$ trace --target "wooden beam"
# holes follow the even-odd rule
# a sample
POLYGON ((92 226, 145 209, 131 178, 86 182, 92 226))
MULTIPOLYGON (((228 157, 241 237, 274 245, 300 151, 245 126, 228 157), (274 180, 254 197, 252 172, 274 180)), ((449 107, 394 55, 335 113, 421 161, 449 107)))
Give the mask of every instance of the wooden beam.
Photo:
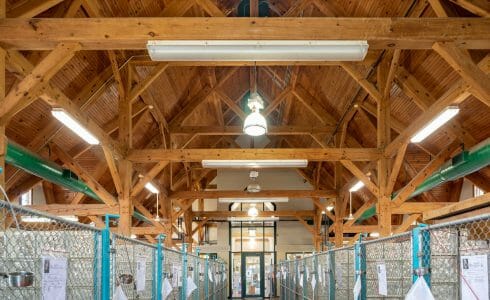
POLYGON ((469 54, 464 50, 460 48, 454 43, 434 43, 433 48, 463 79, 471 85, 471 93, 490 107, 490 79, 473 61, 469 54))
POLYGON ((486 192, 490 192, 490 182, 479 173, 477 172, 475 172, 464 177, 471 181, 474 185, 486 192))
POLYGON ((72 171, 79 176, 80 179, 85 182, 90 189, 99 197, 106 205, 113 206, 117 205, 117 202, 113 195, 108 192, 97 180, 93 178, 91 174, 87 171, 80 165, 71 157, 66 152, 56 145, 52 143, 51 145, 51 149, 62 162, 72 171))
POLYGON ((110 172, 115 187, 118 194, 122 193, 122 185, 119 172, 113 155, 111 151, 107 147, 103 146, 102 147, 102 148, 106 162, 110 172))
POLYGON ((434 11, 437 16, 440 17, 449 17, 448 13, 447 13, 445 8, 441 0, 428 0, 429 3, 431 7, 434 11))
POLYGON ((413 225, 413 223, 417 221, 421 216, 421 214, 413 214, 411 215, 410 215, 404 220, 400 226, 393 231, 393 234, 398 234, 409 230, 413 225))
MULTIPOLYGON (((244 135, 242 126, 182 126, 175 128, 171 131, 171 135, 186 135, 195 134, 200 136, 217 135, 221 136, 232 135, 244 135)), ((332 134, 334 127, 332 126, 268 126, 268 130, 267 135, 298 135, 321 134, 332 134)))
POLYGON ((449 0, 452 2, 471 12, 476 15, 483 17, 490 17, 490 5, 488 1, 482 0, 449 0))
POLYGON ((357 70, 355 65, 351 63, 341 63, 341 65, 346 72, 370 95, 378 102, 379 102, 383 95, 380 92, 374 85, 357 70))
POLYGON ((460 142, 453 142, 446 148, 440 152, 439 152, 437 156, 432 159, 429 164, 424 167, 396 196, 393 200, 392 205, 398 206, 405 202, 408 198, 422 182, 430 176, 435 171, 447 161, 451 156, 460 146, 460 142))
POLYGON ((370 180, 368 176, 361 171, 352 161, 346 160, 341 160, 342 165, 347 169, 358 179, 363 182, 366 187, 374 196, 378 197, 379 195, 379 188, 370 180))
POLYGON ((300 216, 296 216, 297 219, 307 230, 308 231, 314 236, 315 236, 315 232, 314 228, 310 225, 300 216))
POLYGON ((221 100, 225 103, 227 107, 233 111, 241 120, 245 120, 246 116, 245 112, 244 112, 238 104, 221 90, 215 90, 214 92, 218 95, 221 100))
POLYGON ((34 17, 64 1, 65 0, 29 0, 19 5, 18 5, 12 9, 7 12, 7 16, 10 18, 26 18, 26 19, 34 17))
POLYGON ((191 7, 195 5, 195 0, 173 0, 170 4, 166 5, 164 9, 160 15, 160 17, 170 17, 183 16, 191 7))
POLYGON ((17 86, 10 91, 0 104, 0 118, 2 118, 4 123, 20 111, 36 100, 43 87, 45 87, 49 80, 76 54, 74 53, 80 49, 80 44, 76 43, 60 43, 36 66, 34 68, 17 86))
POLYGON ((490 193, 487 193, 478 197, 468 199, 436 210, 424 212, 423 215, 423 221, 427 220, 434 219, 450 215, 456 214, 483 207, 490 206, 490 193))
POLYGON ((308 108, 311 113, 315 116, 325 125, 332 125, 337 123, 336 121, 330 114, 319 102, 319 101, 304 88, 300 85, 296 85, 295 89, 292 91, 293 95, 297 97, 300 102, 308 108))
POLYGON ((344 223, 344 226, 350 226, 354 225, 354 224, 359 217, 361 217, 364 212, 373 206, 376 202, 376 198, 370 198, 368 201, 364 202, 362 206, 357 209, 353 215, 354 218, 352 220, 348 220, 348 221, 344 223))
POLYGON ((79 204, 75 205, 71 204, 50 204, 48 205, 37 205, 25 206, 28 208, 41 211, 59 216, 75 215, 76 216, 101 216, 107 214, 116 214, 120 212, 118 206, 109 206, 105 204, 79 204))
POLYGON ((61 42, 80 42, 85 50, 132 49, 146 49, 147 39, 172 40, 215 40, 219 39, 254 40, 367 40, 371 49, 401 48, 408 49, 430 49, 435 42, 455 42, 461 47, 490 49, 489 34, 490 20, 470 18, 305 18, 276 18, 254 19, 252 23, 249 18, 137 18, 79 18, 59 19, 55 18, 25 19, 5 19, 0 21, 0 42, 8 48, 22 50, 32 50, 51 49, 61 42))
POLYGON ((258 192, 252 193, 245 191, 232 191, 223 190, 219 191, 178 191, 170 194, 169 199, 206 199, 229 198, 263 198, 278 197, 301 198, 309 198, 313 197, 322 198, 335 198, 338 194, 332 190, 265 190, 258 192))
POLYGON ((145 78, 137 83, 134 87, 132 87, 131 91, 128 97, 128 101, 132 102, 136 101, 141 94, 168 68, 169 64, 167 63, 162 63, 158 65, 145 77, 145 78))
POLYGON ((46 204, 54 204, 57 202, 56 199, 54 192, 54 188, 52 183, 47 181, 43 181, 42 183, 43 193, 45 198, 46 204))
POLYGON ((400 170, 403 162, 408 145, 408 143, 405 143, 398 149, 396 157, 392 165, 392 168, 387 183, 386 192, 390 194, 393 192, 398 176, 400 170))
POLYGON ((226 16, 222 10, 218 7, 217 6, 213 1, 209 0, 195 0, 196 4, 200 6, 209 16, 214 17, 226 17, 226 16))
POLYGON ((268 159, 307 159, 311 161, 336 161, 341 160, 366 161, 377 160, 380 156, 380 150, 372 148, 324 148, 320 149, 312 148, 282 149, 215 149, 175 149, 171 150, 159 149, 154 149, 134 150, 129 153, 128 159, 137 163, 143 163, 161 161, 188 162, 199 162, 205 159, 232 160, 243 159, 241 160, 268 159))
POLYGON ((398 206, 393 203, 391 203, 392 214, 410 214, 421 213, 432 210, 440 209, 453 204, 452 202, 405 202, 398 206))
POLYGON ((132 198, 138 195, 144 188, 146 184, 152 180, 168 165, 168 162, 164 161, 166 162, 159 162, 148 171, 135 185, 132 189, 131 194, 132 198))
MULTIPOLYGON (((312 210, 303 210, 299 211, 291 210, 281 210, 277 211, 259 211, 258 217, 270 217, 274 216, 279 217, 313 217, 316 211, 312 210)), ((214 219, 218 218, 239 217, 246 217, 248 216, 246 211, 193 211, 194 217, 214 219)))

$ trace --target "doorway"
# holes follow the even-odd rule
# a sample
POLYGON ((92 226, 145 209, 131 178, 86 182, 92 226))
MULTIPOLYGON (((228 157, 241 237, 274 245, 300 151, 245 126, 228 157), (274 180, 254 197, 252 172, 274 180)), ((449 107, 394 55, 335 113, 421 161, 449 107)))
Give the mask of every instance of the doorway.
POLYGON ((254 252, 242 252, 242 284, 242 297, 264 297, 264 253, 254 252))

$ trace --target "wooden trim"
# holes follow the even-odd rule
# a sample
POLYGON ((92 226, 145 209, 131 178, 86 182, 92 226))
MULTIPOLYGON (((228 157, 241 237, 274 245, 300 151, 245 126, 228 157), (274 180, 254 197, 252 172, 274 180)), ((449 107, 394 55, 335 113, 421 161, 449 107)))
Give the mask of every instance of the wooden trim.
POLYGON ((222 190, 220 191, 180 191, 174 192, 169 195, 169 199, 206 199, 229 198, 259 198, 278 197, 301 198, 310 198, 314 197, 321 198, 335 198, 338 194, 333 190, 265 190, 258 192, 252 193, 245 191, 232 191, 222 190))

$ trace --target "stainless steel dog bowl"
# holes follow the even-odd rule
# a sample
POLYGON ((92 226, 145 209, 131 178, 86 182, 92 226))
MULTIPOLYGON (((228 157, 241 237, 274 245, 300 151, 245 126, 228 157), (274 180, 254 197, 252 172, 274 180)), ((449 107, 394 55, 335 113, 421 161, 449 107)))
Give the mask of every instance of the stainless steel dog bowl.
POLYGON ((121 284, 129 284, 133 283, 133 276, 130 274, 120 274, 119 276, 119 280, 121 284))
POLYGON ((8 279, 8 283, 10 287, 28 287, 33 285, 34 278, 34 274, 31 272, 23 271, 19 271, 21 272, 14 272, 6 274, 2 274, 4 277, 8 279))

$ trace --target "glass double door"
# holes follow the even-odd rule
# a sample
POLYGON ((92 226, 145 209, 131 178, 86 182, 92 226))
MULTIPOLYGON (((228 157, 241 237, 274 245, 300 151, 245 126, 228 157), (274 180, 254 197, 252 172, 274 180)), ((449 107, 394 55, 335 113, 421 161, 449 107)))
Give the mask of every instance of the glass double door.
POLYGON ((242 268, 241 267, 242 283, 242 297, 264 297, 264 253, 246 252, 242 252, 241 262, 242 268))

